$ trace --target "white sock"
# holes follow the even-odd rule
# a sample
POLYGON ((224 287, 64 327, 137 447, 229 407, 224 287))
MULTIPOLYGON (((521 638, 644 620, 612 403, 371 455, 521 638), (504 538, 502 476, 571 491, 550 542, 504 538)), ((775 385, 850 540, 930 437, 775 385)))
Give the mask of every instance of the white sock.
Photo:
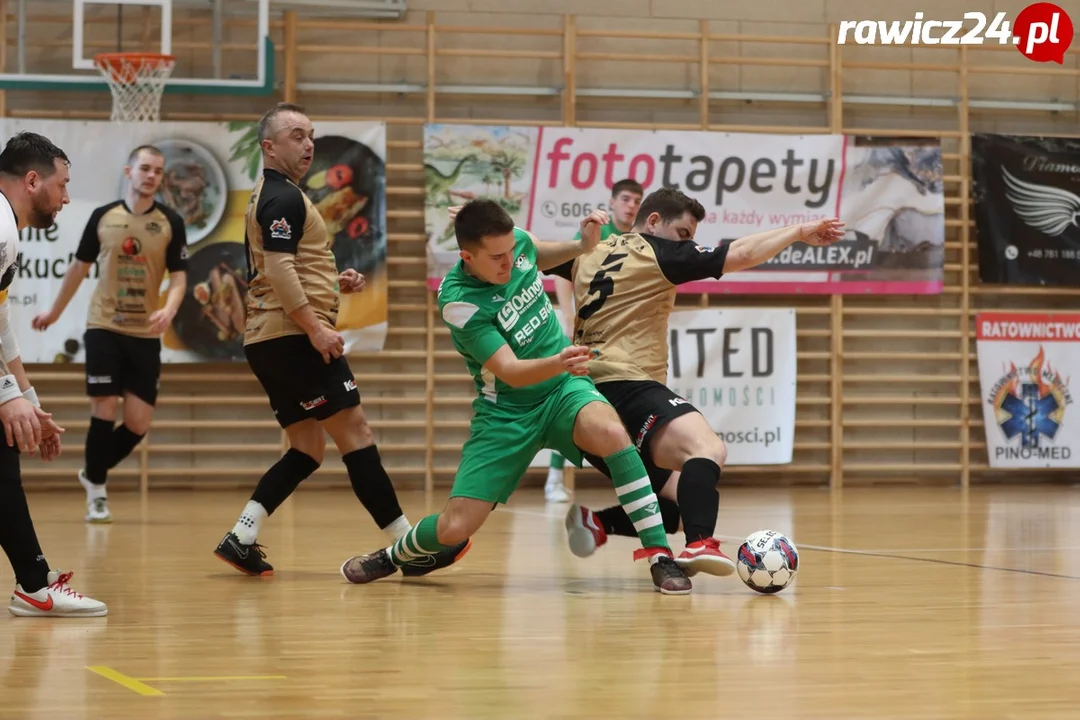
POLYGON ((261 524, 269 516, 266 510, 259 502, 249 500, 232 531, 237 537, 241 544, 250 545, 254 543, 257 537, 261 524))
POLYGON ((408 533, 413 528, 404 514, 383 529, 390 541, 393 543, 408 533))
POLYGON ((96 485, 90 482, 85 476, 85 471, 80 471, 79 476, 80 483, 87 492, 88 501, 92 501, 101 498, 107 498, 107 490, 105 484, 100 485, 96 485))
POLYGON ((549 468, 547 479, 547 485, 562 484, 563 480, 563 469, 549 468))

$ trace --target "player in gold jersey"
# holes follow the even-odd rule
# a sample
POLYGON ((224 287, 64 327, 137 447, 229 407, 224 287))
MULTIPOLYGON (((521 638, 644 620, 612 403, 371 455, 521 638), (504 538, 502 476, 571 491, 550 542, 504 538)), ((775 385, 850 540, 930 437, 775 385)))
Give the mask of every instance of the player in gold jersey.
POLYGON ((91 403, 91 419, 85 443, 85 466, 77 476, 87 495, 86 522, 111 523, 106 490, 107 473, 131 453, 148 431, 157 398, 161 366, 161 336, 170 325, 184 297, 186 287, 187 253, 185 223, 178 213, 154 199, 164 178, 165 157, 153 146, 141 146, 132 151, 124 172, 129 181, 125 197, 94 210, 51 310, 33 318, 32 327, 43 332, 59 318, 96 261, 99 266, 99 278, 89 307, 85 337, 86 361, 86 391, 91 403), (166 270, 169 274, 169 287, 163 303, 159 297, 159 289, 166 270), (124 400, 122 423, 114 428, 121 396, 124 400))
MULTIPOLYGON (((249 365, 266 392, 271 410, 288 437, 289 450, 263 475, 232 530, 226 533, 214 554, 247 575, 271 575, 273 570, 256 540, 262 523, 322 464, 328 433, 342 455, 355 495, 392 542, 412 530, 399 504, 364 413, 358 388, 345 354, 344 339, 336 330, 340 293, 363 290, 363 277, 351 269, 339 274, 324 219, 299 185, 311 166, 314 155, 314 128, 302 107, 282 102, 267 112, 260 121, 259 134, 264 170, 253 191, 247 211, 245 241, 248 257, 247 313, 244 348, 249 365)), ((422 575, 456 562, 472 545, 467 538, 451 547, 401 568, 404 575, 422 575)))
MULTIPOLYGON (((631 230, 644 194, 644 190, 640 183, 630 177, 614 183, 611 190, 609 222, 601 228, 601 241, 614 234, 622 234, 631 230)), ((570 498, 564 484, 564 470, 565 460, 559 453, 552 451, 549 470, 544 489, 546 501, 554 503, 567 502, 570 498)), ((573 287, 571 282, 562 277, 556 276, 554 282, 560 315, 566 334, 572 336, 574 323, 575 307, 573 287)), ((580 240, 580 231, 575 235, 574 240, 580 240)))
MULTIPOLYGON (((597 350, 599 355, 590 365, 590 374, 598 389, 615 407, 641 454, 658 497, 677 503, 686 537, 686 550, 675 560, 691 576, 699 572, 729 576, 735 564, 720 551, 714 534, 719 502, 717 487, 726 457, 726 445, 694 406, 666 387, 668 364, 668 319, 680 284, 753 268, 767 261, 797 241, 819 246, 833 244, 843 237, 843 223, 830 219, 759 232, 718 247, 699 245, 692 240, 706 213, 700 203, 677 190, 663 187, 644 198, 631 233, 608 237, 591 253, 549 271, 573 281, 577 311, 572 342, 597 350)), ((633 526, 619 505, 597 513, 578 505, 572 505, 566 519, 572 552, 587 557, 606 541, 608 533, 634 536, 633 526)), ((665 513, 665 528, 673 533, 680 519, 665 513)), ((587 456, 590 463, 607 473, 601 458, 587 456)))

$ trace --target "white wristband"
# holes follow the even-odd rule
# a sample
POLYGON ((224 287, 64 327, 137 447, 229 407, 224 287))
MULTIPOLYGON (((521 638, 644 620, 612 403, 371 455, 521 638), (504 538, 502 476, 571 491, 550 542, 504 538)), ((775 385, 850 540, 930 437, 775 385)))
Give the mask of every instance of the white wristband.
POLYGON ((17 381, 14 375, 5 375, 0 378, 0 405, 4 404, 12 400, 23 397, 22 393, 19 389, 17 381))
POLYGON ((41 404, 35 389, 32 386, 22 393, 24 398, 28 400, 36 407, 40 408, 41 404))

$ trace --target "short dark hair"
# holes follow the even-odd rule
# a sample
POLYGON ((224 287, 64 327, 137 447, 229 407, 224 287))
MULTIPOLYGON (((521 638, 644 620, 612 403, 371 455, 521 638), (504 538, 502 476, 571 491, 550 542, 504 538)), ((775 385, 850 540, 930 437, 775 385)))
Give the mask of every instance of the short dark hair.
POLYGON ((59 159, 69 166, 70 162, 64 151, 43 136, 32 132, 22 132, 10 138, 0 156, 0 174, 13 177, 24 177, 28 172, 33 171, 46 178, 50 177, 56 172, 55 160, 59 159))
POLYGON ((653 213, 658 213, 664 222, 672 222, 682 217, 688 211, 697 222, 704 220, 706 213, 701 203, 678 190, 667 187, 663 187, 647 195, 639 208, 635 224, 642 223, 653 213))
POLYGON ((264 114, 259 123, 259 129, 258 140, 260 144, 270 136, 274 119, 280 114, 286 112, 294 112, 306 115, 306 109, 302 106, 291 103, 281 102, 272 107, 264 114))
POLYGON ((164 157, 164 153, 157 147, 153 145, 140 145, 132 150, 128 159, 128 166, 135 162, 141 152, 145 151, 155 156, 164 157))
POLYGON ((492 199, 476 199, 465 204, 455 217, 455 232, 459 248, 464 249, 479 246, 485 237, 503 235, 513 232, 515 225, 513 219, 501 204, 492 199))
POLYGON ((612 188, 611 197, 615 198, 623 192, 631 192, 644 197, 644 188, 639 182, 631 178, 628 178, 615 183, 612 188))

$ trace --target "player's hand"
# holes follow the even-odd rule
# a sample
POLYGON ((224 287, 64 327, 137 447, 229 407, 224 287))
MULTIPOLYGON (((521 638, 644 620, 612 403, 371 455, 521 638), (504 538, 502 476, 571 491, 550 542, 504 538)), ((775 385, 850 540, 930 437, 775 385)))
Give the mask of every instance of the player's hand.
POLYGON ((42 460, 49 463, 61 454, 62 445, 60 436, 66 431, 52 419, 52 415, 46 412, 39 407, 34 407, 42 427, 42 441, 38 448, 42 460))
POLYGON ((583 252, 588 252, 595 248, 600 241, 601 235, 601 228, 609 222, 609 217, 607 212, 598 208, 592 212, 581 221, 580 230, 581 237, 580 244, 583 252))
POLYGON ((558 356, 564 370, 572 375, 579 376, 583 376, 588 374, 588 368, 587 363, 593 357, 593 352, 590 348, 583 346, 570 346, 562 350, 558 356))
POLYGON ((54 435, 46 439, 43 439, 41 444, 38 449, 42 461, 46 462, 50 462, 60 456, 62 451, 62 447, 61 440, 59 435, 54 435))
POLYGON ((51 311, 41 313, 32 319, 31 324, 33 329, 39 331, 45 331, 50 326, 55 323, 58 318, 56 314, 51 311))
POLYGON ((803 224, 800 228, 800 238, 802 242, 814 246, 826 246, 834 244, 844 237, 844 223, 837 219, 832 218, 811 223, 803 224))
POLYGON ((320 325, 313 333, 309 334, 309 339, 313 346, 322 356, 324 363, 329 364, 332 358, 340 358, 344 353, 344 339, 339 333, 324 326, 320 325))
POLYGON ((148 321, 149 331, 157 336, 164 333, 171 323, 174 317, 174 314, 164 309, 159 309, 149 316, 148 321))
POLYGON ((57 437, 67 431, 57 424, 53 418, 52 414, 45 411, 39 407, 35 407, 36 414, 40 423, 42 440, 44 441, 53 437, 57 437))
POLYGON ((7 444, 16 447, 23 452, 32 452, 38 448, 42 439, 42 429, 36 408, 30 401, 23 398, 17 398, 0 405, 0 421, 3 425, 7 444))
POLYGON ((354 269, 347 269, 340 274, 338 279, 340 289, 342 293, 355 293, 363 291, 366 286, 366 280, 364 276, 354 269))
POLYGON ((464 206, 458 205, 460 206, 452 206, 448 207, 448 216, 450 221, 454 221, 457 215, 464 206))

